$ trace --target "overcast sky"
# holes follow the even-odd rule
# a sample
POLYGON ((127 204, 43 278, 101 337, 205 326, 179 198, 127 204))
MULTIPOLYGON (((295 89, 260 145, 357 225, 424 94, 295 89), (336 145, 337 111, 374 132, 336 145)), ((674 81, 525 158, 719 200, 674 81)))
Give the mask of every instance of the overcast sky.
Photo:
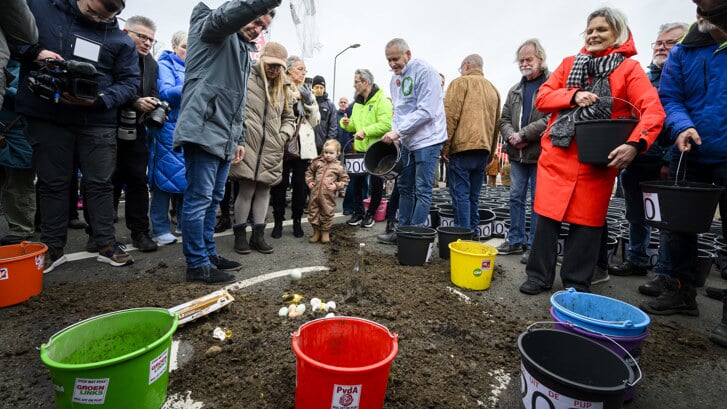
MULTIPOLYGON (((426 0, 315 0, 318 9, 307 32, 317 32, 321 50, 305 59, 309 76, 322 75, 326 78, 328 95, 333 99, 335 55, 351 44, 360 43, 360 48, 347 50, 336 59, 335 96, 353 96, 353 71, 359 67, 372 70, 376 82, 387 93, 391 73, 384 57, 384 46, 393 37, 402 37, 409 43, 413 57, 426 60, 446 76, 447 82, 460 75, 457 71, 463 58, 472 53, 479 53, 484 58, 484 74, 500 91, 503 101, 509 88, 521 78, 514 61, 516 48, 527 38, 538 37, 546 49, 548 66, 553 70, 564 57, 575 54, 581 47, 588 14, 599 7, 606 6, 618 8, 626 14, 639 52, 636 57, 645 68, 651 60, 650 43, 655 40, 658 27, 663 23, 679 21, 690 23, 695 19, 695 6, 691 0, 507 0, 503 1, 477 0, 442 1, 426 0)), ((156 37, 161 49, 170 49, 172 32, 188 28, 190 13, 197 0, 129 0, 121 18, 139 14, 152 18, 158 25, 156 37)), ((290 0, 283 0, 267 38, 285 45, 290 55, 301 55, 301 49, 290 11, 290 0)), ((213 8, 223 4, 223 0, 209 0, 204 3, 213 8)))

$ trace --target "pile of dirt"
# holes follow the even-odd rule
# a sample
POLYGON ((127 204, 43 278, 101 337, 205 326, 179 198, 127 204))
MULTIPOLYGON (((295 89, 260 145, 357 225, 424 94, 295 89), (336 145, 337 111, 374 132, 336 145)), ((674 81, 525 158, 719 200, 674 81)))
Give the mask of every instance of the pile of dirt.
MULTIPOLYGON (((482 296, 483 292, 456 291, 450 282, 449 261, 438 259, 423 267, 400 266, 394 256, 371 252, 365 258, 365 295, 355 303, 346 303, 347 277, 355 259, 358 246, 350 226, 336 226, 333 232, 335 239, 329 250, 329 271, 306 275, 298 281, 283 278, 234 292, 235 301, 220 311, 179 328, 174 338, 193 345, 194 352, 188 361, 169 375, 169 392, 185 396, 190 390, 192 399, 204 402, 204 408, 293 408, 295 399, 295 356, 291 347, 291 335, 306 321, 324 316, 324 312, 311 312, 309 301, 313 297, 336 302, 335 314, 369 319, 385 326, 399 337, 399 352, 392 365, 384 407, 401 409, 498 407, 497 395, 507 388, 518 391, 519 357, 516 339, 533 321, 549 318, 545 310, 541 316, 525 316, 512 305, 482 296), (301 294, 309 309, 298 318, 280 317, 277 312, 287 304, 282 296, 287 293, 301 294), (224 342, 212 337, 215 326, 229 329, 233 336, 224 342)), ((47 370, 41 363, 36 348, 58 330, 83 319, 103 313, 136 306, 170 307, 211 292, 210 287, 179 282, 177 274, 163 274, 169 268, 161 262, 153 271, 142 272, 126 282, 92 281, 83 286, 57 285, 17 307, 0 310, 0 383, 0 406, 11 408, 52 408, 53 388, 47 370)), ((697 360, 708 361, 711 354, 726 352, 711 345, 704 335, 674 325, 652 324, 640 363, 652 377, 679 370, 697 360)), ((492 283, 506 279, 507 273, 496 267, 492 283)))

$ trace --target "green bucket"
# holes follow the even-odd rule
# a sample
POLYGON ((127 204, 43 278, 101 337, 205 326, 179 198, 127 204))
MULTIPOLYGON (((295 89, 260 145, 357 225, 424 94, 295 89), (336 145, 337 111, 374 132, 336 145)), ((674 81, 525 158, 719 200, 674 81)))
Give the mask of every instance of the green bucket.
POLYGON ((166 399, 171 345, 171 338, 178 325, 178 318, 176 314, 161 308, 138 308, 118 311, 93 317, 72 325, 55 334, 40 349, 41 360, 49 369, 54 388, 56 408, 112 408, 125 409, 160 408, 166 399))

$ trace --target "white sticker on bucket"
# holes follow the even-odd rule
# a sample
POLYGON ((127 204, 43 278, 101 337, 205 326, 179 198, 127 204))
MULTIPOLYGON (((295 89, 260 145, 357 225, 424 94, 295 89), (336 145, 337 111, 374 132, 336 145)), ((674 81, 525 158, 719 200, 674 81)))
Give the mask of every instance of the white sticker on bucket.
POLYGON ((106 394, 109 384, 109 378, 94 379, 76 378, 74 388, 72 402, 93 405, 100 405, 105 403, 106 394))
POLYGON ((556 391, 550 389, 542 384, 526 370, 525 366, 521 362, 521 391, 524 408, 532 409, 570 409, 574 408, 595 409, 603 409, 605 403, 587 401, 576 399, 563 395, 556 391))
POLYGON ((334 384, 333 393, 333 397, 331 403, 331 409, 358 409, 360 406, 360 398, 362 387, 362 385, 342 385, 334 384))
POLYGON ((660 210, 658 194, 651 192, 643 192, 644 210, 644 216, 646 220, 660 222, 662 221, 660 210))
POLYGON ((149 386, 166 373, 168 365, 168 349, 165 349, 159 356, 151 360, 149 368, 149 386))
POLYGON ((7 268, 0 268, 0 280, 8 280, 9 278, 9 273, 7 268))
POLYGON ((434 243, 432 242, 430 243, 429 243, 426 257, 425 261, 428 263, 432 262, 433 257, 434 243))

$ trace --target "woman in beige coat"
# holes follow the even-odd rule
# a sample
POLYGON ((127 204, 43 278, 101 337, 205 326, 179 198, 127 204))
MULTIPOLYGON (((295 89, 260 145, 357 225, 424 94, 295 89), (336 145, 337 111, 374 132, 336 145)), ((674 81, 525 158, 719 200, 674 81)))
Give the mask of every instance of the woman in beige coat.
POLYGON ((273 248, 264 241, 265 220, 270 198, 270 187, 280 182, 282 175, 283 149, 284 143, 295 131, 295 119, 291 106, 291 97, 286 85, 286 77, 284 71, 288 51, 280 44, 271 42, 266 44, 259 61, 253 68, 249 76, 245 118, 247 132, 245 141, 245 156, 241 162, 231 166, 230 177, 237 181, 239 189, 234 206, 236 223, 233 227, 235 237, 234 250, 241 254, 249 254, 253 248, 262 253, 273 253, 273 248), (253 233, 248 243, 246 235, 247 220, 252 209, 253 233))

